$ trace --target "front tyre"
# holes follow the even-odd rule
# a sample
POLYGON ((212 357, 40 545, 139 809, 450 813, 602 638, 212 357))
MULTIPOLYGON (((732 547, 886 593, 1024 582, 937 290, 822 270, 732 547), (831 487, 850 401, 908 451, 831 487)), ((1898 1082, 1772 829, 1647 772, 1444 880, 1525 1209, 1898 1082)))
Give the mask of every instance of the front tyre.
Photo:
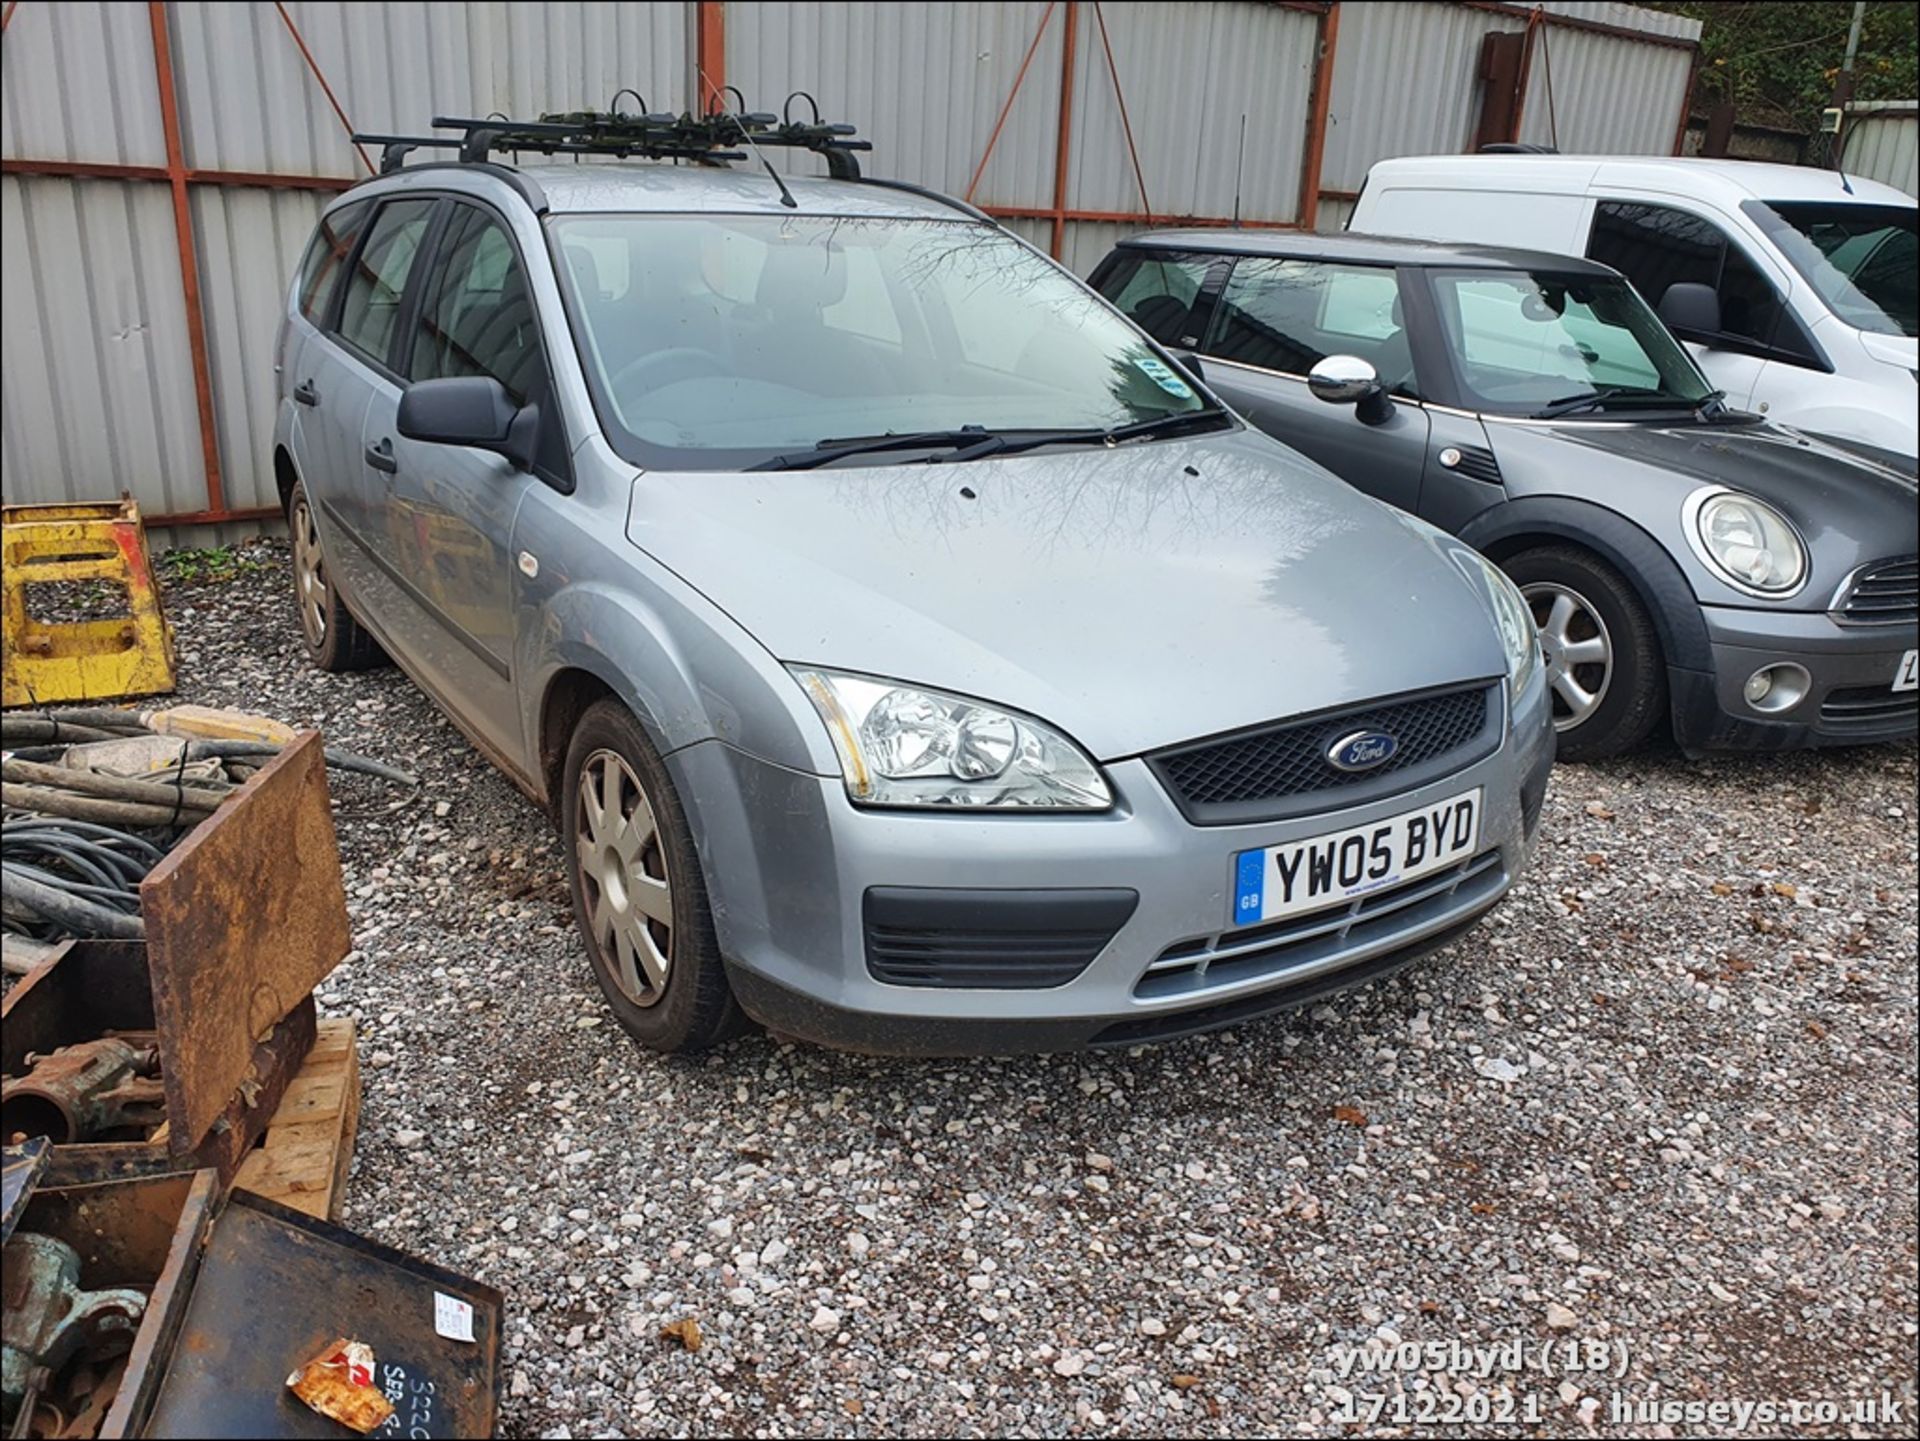
POLYGON ((704 1050, 736 1030, 739 1015, 719 952, 700 864, 679 798, 654 747, 630 712, 613 699, 602 699, 583 713, 570 741, 563 776, 561 825, 575 913, 598 983, 620 1023, 644 1047, 666 1053, 704 1050))
POLYGON ((1632 749, 1646 739, 1668 707, 1664 659, 1653 619, 1631 584, 1613 568, 1589 552, 1569 545, 1530 549, 1509 558, 1502 566, 1526 597, 1539 631, 1561 760, 1579 762, 1604 759, 1632 749))

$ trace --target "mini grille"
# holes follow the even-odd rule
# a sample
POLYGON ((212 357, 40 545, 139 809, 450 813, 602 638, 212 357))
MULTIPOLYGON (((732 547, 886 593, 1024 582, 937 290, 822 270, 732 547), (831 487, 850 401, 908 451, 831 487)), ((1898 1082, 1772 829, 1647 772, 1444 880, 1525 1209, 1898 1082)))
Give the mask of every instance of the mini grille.
POLYGON ((1920 612, 1920 560, 1909 558, 1879 564, 1860 573, 1838 607, 1839 617, 1850 624, 1912 623, 1920 612))
POLYGON ((1920 716, 1920 692, 1893 692, 1886 686, 1838 688, 1828 693, 1821 705, 1821 722, 1831 731, 1871 731, 1899 725, 1903 720, 1910 728, 1920 716))
POLYGON ((1499 689, 1482 685, 1330 714, 1164 752, 1148 759, 1192 820, 1205 824, 1254 819, 1247 808, 1282 804, 1287 798, 1370 783, 1392 775, 1410 781, 1409 772, 1444 772, 1450 758, 1464 764, 1478 755, 1468 750, 1476 740, 1497 740, 1498 710, 1489 700, 1499 689), (1386 732, 1399 743, 1392 759, 1370 771, 1351 773, 1335 769, 1326 756, 1331 745, 1343 736, 1362 730, 1386 732))

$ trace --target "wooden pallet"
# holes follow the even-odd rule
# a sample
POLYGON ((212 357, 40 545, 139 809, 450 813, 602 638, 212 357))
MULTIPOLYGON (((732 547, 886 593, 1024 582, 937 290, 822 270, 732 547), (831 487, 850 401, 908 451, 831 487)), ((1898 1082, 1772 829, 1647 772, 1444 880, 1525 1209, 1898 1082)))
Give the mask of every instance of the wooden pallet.
POLYGON ((360 1084, 354 1024, 350 1017, 320 1020, 314 1047, 288 1087, 260 1145, 240 1166, 233 1184, 322 1219, 339 1221, 355 1141, 360 1104, 360 1084))

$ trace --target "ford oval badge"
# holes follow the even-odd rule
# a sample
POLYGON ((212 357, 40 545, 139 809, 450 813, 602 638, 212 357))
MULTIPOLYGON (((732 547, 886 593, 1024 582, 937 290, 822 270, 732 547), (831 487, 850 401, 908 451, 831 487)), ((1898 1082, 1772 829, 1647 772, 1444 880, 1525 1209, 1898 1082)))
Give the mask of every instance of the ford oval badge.
POLYGON ((1332 743, 1326 753, 1327 760, 1337 770, 1350 773, 1372 770, 1384 764, 1396 754, 1400 744, 1393 735, 1380 731, 1360 731, 1344 736, 1332 743))

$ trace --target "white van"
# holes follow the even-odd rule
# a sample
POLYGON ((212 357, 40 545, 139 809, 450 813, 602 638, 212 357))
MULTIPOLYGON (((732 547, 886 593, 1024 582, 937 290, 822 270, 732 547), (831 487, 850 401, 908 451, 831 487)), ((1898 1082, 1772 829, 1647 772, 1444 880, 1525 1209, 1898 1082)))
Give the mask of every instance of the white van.
POLYGON ((1811 168, 1712 159, 1497 154, 1391 159, 1372 166, 1348 226, 1355 232, 1494 244, 1584 255, 1623 272, 1693 351, 1708 376, 1733 405, 1914 467, 1917 450, 1917 275, 1915 199, 1885 184, 1811 168))

